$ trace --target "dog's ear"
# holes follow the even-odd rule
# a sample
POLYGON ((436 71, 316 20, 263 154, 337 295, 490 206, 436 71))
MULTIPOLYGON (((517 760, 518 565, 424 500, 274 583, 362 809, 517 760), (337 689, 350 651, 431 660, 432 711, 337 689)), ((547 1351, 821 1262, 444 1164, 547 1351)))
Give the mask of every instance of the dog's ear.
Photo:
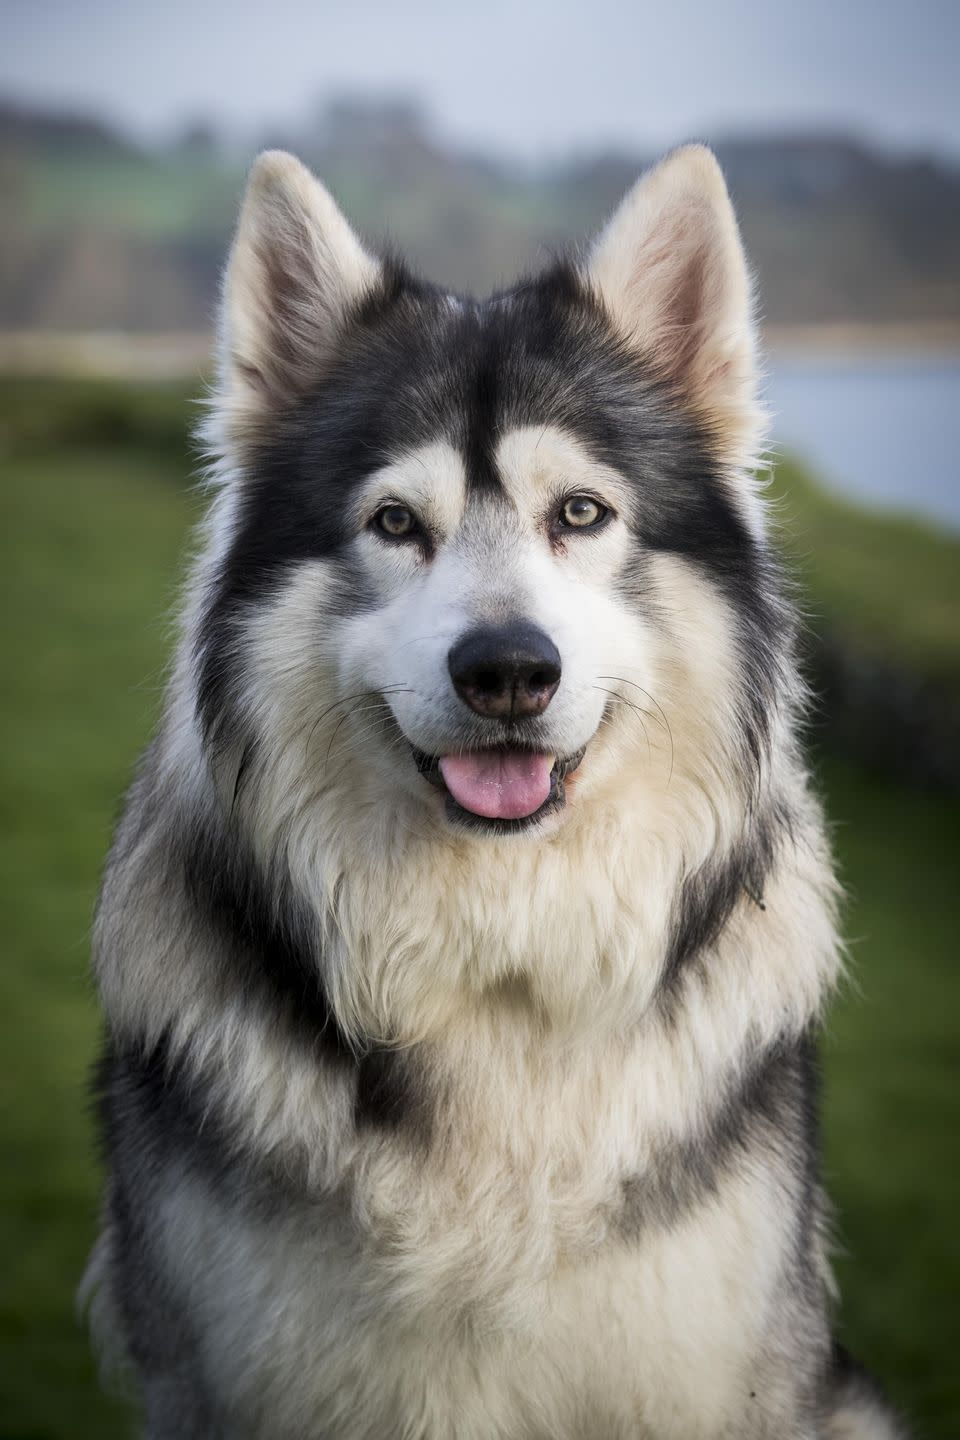
POLYGON ((675 151, 637 182, 592 246, 587 263, 587 278, 623 339, 685 396, 710 427, 726 464, 745 467, 754 461, 762 440, 763 416, 758 403, 750 282, 734 212, 720 168, 710 149, 694 144, 675 151))
POLYGON ((380 264, 365 251, 326 188, 291 154, 268 150, 257 159, 250 175, 225 276, 220 329, 220 410, 232 434, 242 430, 319 378, 335 351, 345 319, 356 304, 376 286, 380 264))

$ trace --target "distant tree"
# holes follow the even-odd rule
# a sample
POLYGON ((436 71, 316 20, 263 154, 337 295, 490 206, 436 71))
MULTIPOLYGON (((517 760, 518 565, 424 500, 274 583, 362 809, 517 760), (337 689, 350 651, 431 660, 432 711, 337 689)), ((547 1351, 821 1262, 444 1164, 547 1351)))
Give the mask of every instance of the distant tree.
POLYGON ((420 103, 412 97, 400 96, 377 98, 342 96, 333 98, 322 106, 319 113, 318 136, 322 144, 332 147, 355 148, 402 147, 428 144, 428 127, 426 113, 420 103))
POLYGON ((216 155, 219 147, 219 138, 215 126, 207 119, 201 117, 190 120, 183 126, 172 147, 174 153, 191 158, 211 159, 216 155))

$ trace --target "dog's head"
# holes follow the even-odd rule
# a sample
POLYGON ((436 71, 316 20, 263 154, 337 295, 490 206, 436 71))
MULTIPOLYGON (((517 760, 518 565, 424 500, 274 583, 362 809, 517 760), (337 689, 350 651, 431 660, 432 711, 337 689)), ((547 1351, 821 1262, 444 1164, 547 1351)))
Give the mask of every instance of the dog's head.
POLYGON ((342 802, 419 814, 425 822, 485 834, 519 829, 535 836, 644 768, 666 787, 672 773, 731 773, 750 787, 776 707, 775 591, 769 586, 760 504, 749 475, 760 439, 747 274, 732 208, 713 155, 698 146, 676 152, 637 184, 587 255, 482 303, 451 296, 366 251, 319 182, 289 155, 263 155, 251 178, 225 282, 219 391, 210 429, 224 478, 198 628, 198 712, 214 753, 233 756, 233 785, 249 761, 274 765, 274 783, 305 796, 338 785, 342 802))

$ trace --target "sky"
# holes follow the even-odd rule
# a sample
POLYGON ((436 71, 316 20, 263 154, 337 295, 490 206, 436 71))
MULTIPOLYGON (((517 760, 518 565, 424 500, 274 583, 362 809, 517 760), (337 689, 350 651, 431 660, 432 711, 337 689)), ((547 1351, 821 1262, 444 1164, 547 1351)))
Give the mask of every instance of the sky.
POLYGON ((149 138, 168 134, 188 119, 209 119, 244 136, 301 120, 327 99, 344 94, 416 96, 442 134, 470 146, 534 159, 601 147, 662 147, 702 135, 794 128, 853 132, 901 150, 933 149, 960 160, 960 0, 568 0, 486 0, 482 5, 436 0, 153 0, 0 0, 0 95, 39 104, 98 112, 149 138))

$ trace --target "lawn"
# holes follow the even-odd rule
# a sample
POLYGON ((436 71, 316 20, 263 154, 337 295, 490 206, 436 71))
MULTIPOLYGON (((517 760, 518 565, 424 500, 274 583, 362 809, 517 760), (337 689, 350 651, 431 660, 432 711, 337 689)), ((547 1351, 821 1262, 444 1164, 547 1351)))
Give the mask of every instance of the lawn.
MULTIPOLYGON (((97 1043, 97 1020, 87 972, 91 906, 119 795, 156 715, 186 530, 197 509, 187 487, 179 392, 145 392, 128 401, 116 391, 0 385, 0 485, 3 609, 0 873, 3 877, 6 953, 0 976, 0 1134, 0 1435, 9 1440, 102 1440, 132 1434, 128 1411, 101 1396, 72 1300, 96 1223, 98 1172, 84 1083, 97 1043)), ((843 1338, 881 1373, 928 1440, 946 1440, 960 1431, 960 1384, 951 1333, 960 1279, 958 1170, 952 1158, 960 1117, 958 1058, 960 980, 955 943, 960 824, 956 806, 825 759, 822 771, 849 898, 847 922, 854 978, 832 1009, 825 1048, 826 1166, 835 1203, 843 1338)), ((898 647, 912 625, 938 667, 960 666, 956 627, 943 629, 935 584, 911 615, 889 593, 889 570, 862 565, 848 606, 879 642, 889 624, 898 647)), ((911 528, 877 540, 873 522, 846 514, 847 535, 918 575, 928 573, 944 542, 911 528)), ((799 529, 836 537, 828 502, 798 479, 794 493, 799 529)), ((845 576, 817 574, 818 606, 847 605, 845 576)), ((938 570, 945 603, 956 605, 957 546, 952 546, 952 577, 938 570)), ((841 570, 847 549, 840 545, 831 563, 841 570)))
POLYGON ((770 488, 776 517, 790 564, 804 578, 811 621, 816 628, 826 619, 846 644, 904 667, 923 680, 934 684, 960 713, 960 545, 954 536, 936 530, 927 522, 894 515, 870 515, 867 521, 863 509, 818 487, 801 467, 787 459, 780 465, 770 488))

